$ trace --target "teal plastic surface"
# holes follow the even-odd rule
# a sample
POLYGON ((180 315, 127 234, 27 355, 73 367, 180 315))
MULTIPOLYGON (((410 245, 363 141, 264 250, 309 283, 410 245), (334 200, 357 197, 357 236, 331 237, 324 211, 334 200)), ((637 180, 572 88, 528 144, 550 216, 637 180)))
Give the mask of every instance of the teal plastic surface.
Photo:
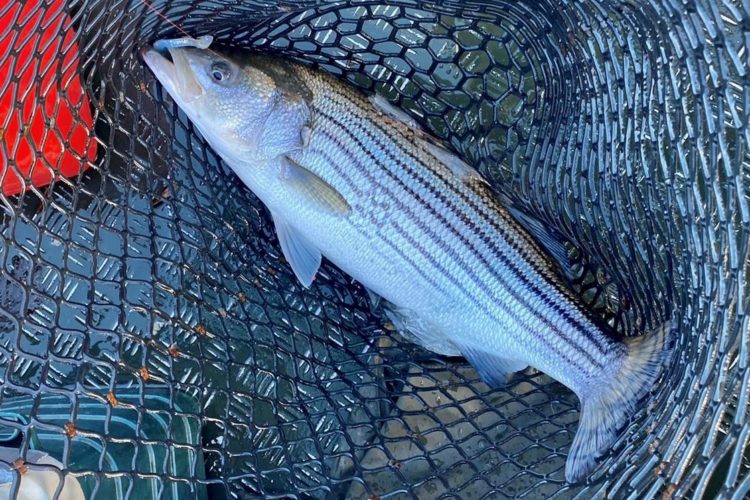
POLYGON ((205 479, 203 455, 200 446, 200 421, 197 415, 198 404, 192 396, 168 388, 150 387, 141 395, 139 387, 118 388, 112 393, 114 400, 105 393, 98 397, 81 395, 74 409, 67 397, 58 395, 43 395, 36 398, 19 397, 5 400, 0 405, 0 444, 11 447, 20 437, 20 432, 12 425, 29 423, 28 415, 34 413, 35 419, 31 422, 30 439, 32 448, 44 452, 61 461, 64 454, 69 453, 70 471, 76 476, 88 498, 112 499, 125 497, 142 499, 171 498, 208 498, 205 486, 200 480, 205 479), (75 425, 70 424, 73 410, 75 414, 75 425), (145 407, 147 411, 138 411, 137 407, 145 407), (170 406, 170 391, 174 402, 170 406), (102 470, 92 475, 91 470, 102 470))

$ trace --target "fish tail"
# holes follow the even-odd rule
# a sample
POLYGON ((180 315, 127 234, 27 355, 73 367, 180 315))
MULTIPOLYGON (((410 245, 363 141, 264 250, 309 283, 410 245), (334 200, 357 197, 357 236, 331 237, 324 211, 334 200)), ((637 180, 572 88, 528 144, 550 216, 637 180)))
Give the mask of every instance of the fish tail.
POLYGON ((620 371, 602 388, 595 395, 581 398, 581 414, 578 428, 566 462, 565 475, 567 481, 573 483, 584 479, 594 467, 597 460, 610 448, 629 419, 636 411, 639 403, 650 391, 661 371, 662 367, 670 357, 675 344, 677 328, 676 322, 667 322, 649 334, 625 339, 624 343, 627 349, 624 362, 620 371))

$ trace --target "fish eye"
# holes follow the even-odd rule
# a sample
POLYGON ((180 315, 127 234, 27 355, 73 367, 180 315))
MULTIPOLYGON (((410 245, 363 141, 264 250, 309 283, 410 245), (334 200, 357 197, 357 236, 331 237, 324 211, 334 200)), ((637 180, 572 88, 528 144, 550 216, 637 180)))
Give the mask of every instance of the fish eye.
POLYGON ((211 76, 214 81, 219 82, 225 81, 229 78, 230 74, 230 69, 226 63, 222 62, 217 62, 212 65, 210 73, 211 76))

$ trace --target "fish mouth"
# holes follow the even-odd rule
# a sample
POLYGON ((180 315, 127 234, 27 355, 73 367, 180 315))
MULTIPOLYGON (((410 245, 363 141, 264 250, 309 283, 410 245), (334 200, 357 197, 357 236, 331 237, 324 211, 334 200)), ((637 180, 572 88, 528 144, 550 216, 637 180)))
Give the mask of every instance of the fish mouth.
POLYGON ((144 61, 167 91, 178 104, 186 104, 203 96, 204 90, 194 76, 188 54, 189 49, 182 47, 167 48, 166 54, 148 45, 140 52, 144 61))

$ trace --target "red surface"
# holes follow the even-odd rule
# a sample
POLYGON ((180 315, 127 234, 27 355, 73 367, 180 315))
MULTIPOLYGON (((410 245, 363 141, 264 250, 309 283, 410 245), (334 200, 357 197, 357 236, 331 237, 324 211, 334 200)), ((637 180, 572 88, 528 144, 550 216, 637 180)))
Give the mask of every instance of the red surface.
POLYGON ((10 0, 10 8, 1 8, 5 12, 0 15, 0 146, 0 184, 5 195, 14 195, 28 189, 31 184, 40 187, 61 176, 69 177, 78 175, 96 156, 96 144, 91 133, 93 126, 90 104, 83 91, 78 73, 79 55, 71 20, 64 10, 64 0, 10 0))

